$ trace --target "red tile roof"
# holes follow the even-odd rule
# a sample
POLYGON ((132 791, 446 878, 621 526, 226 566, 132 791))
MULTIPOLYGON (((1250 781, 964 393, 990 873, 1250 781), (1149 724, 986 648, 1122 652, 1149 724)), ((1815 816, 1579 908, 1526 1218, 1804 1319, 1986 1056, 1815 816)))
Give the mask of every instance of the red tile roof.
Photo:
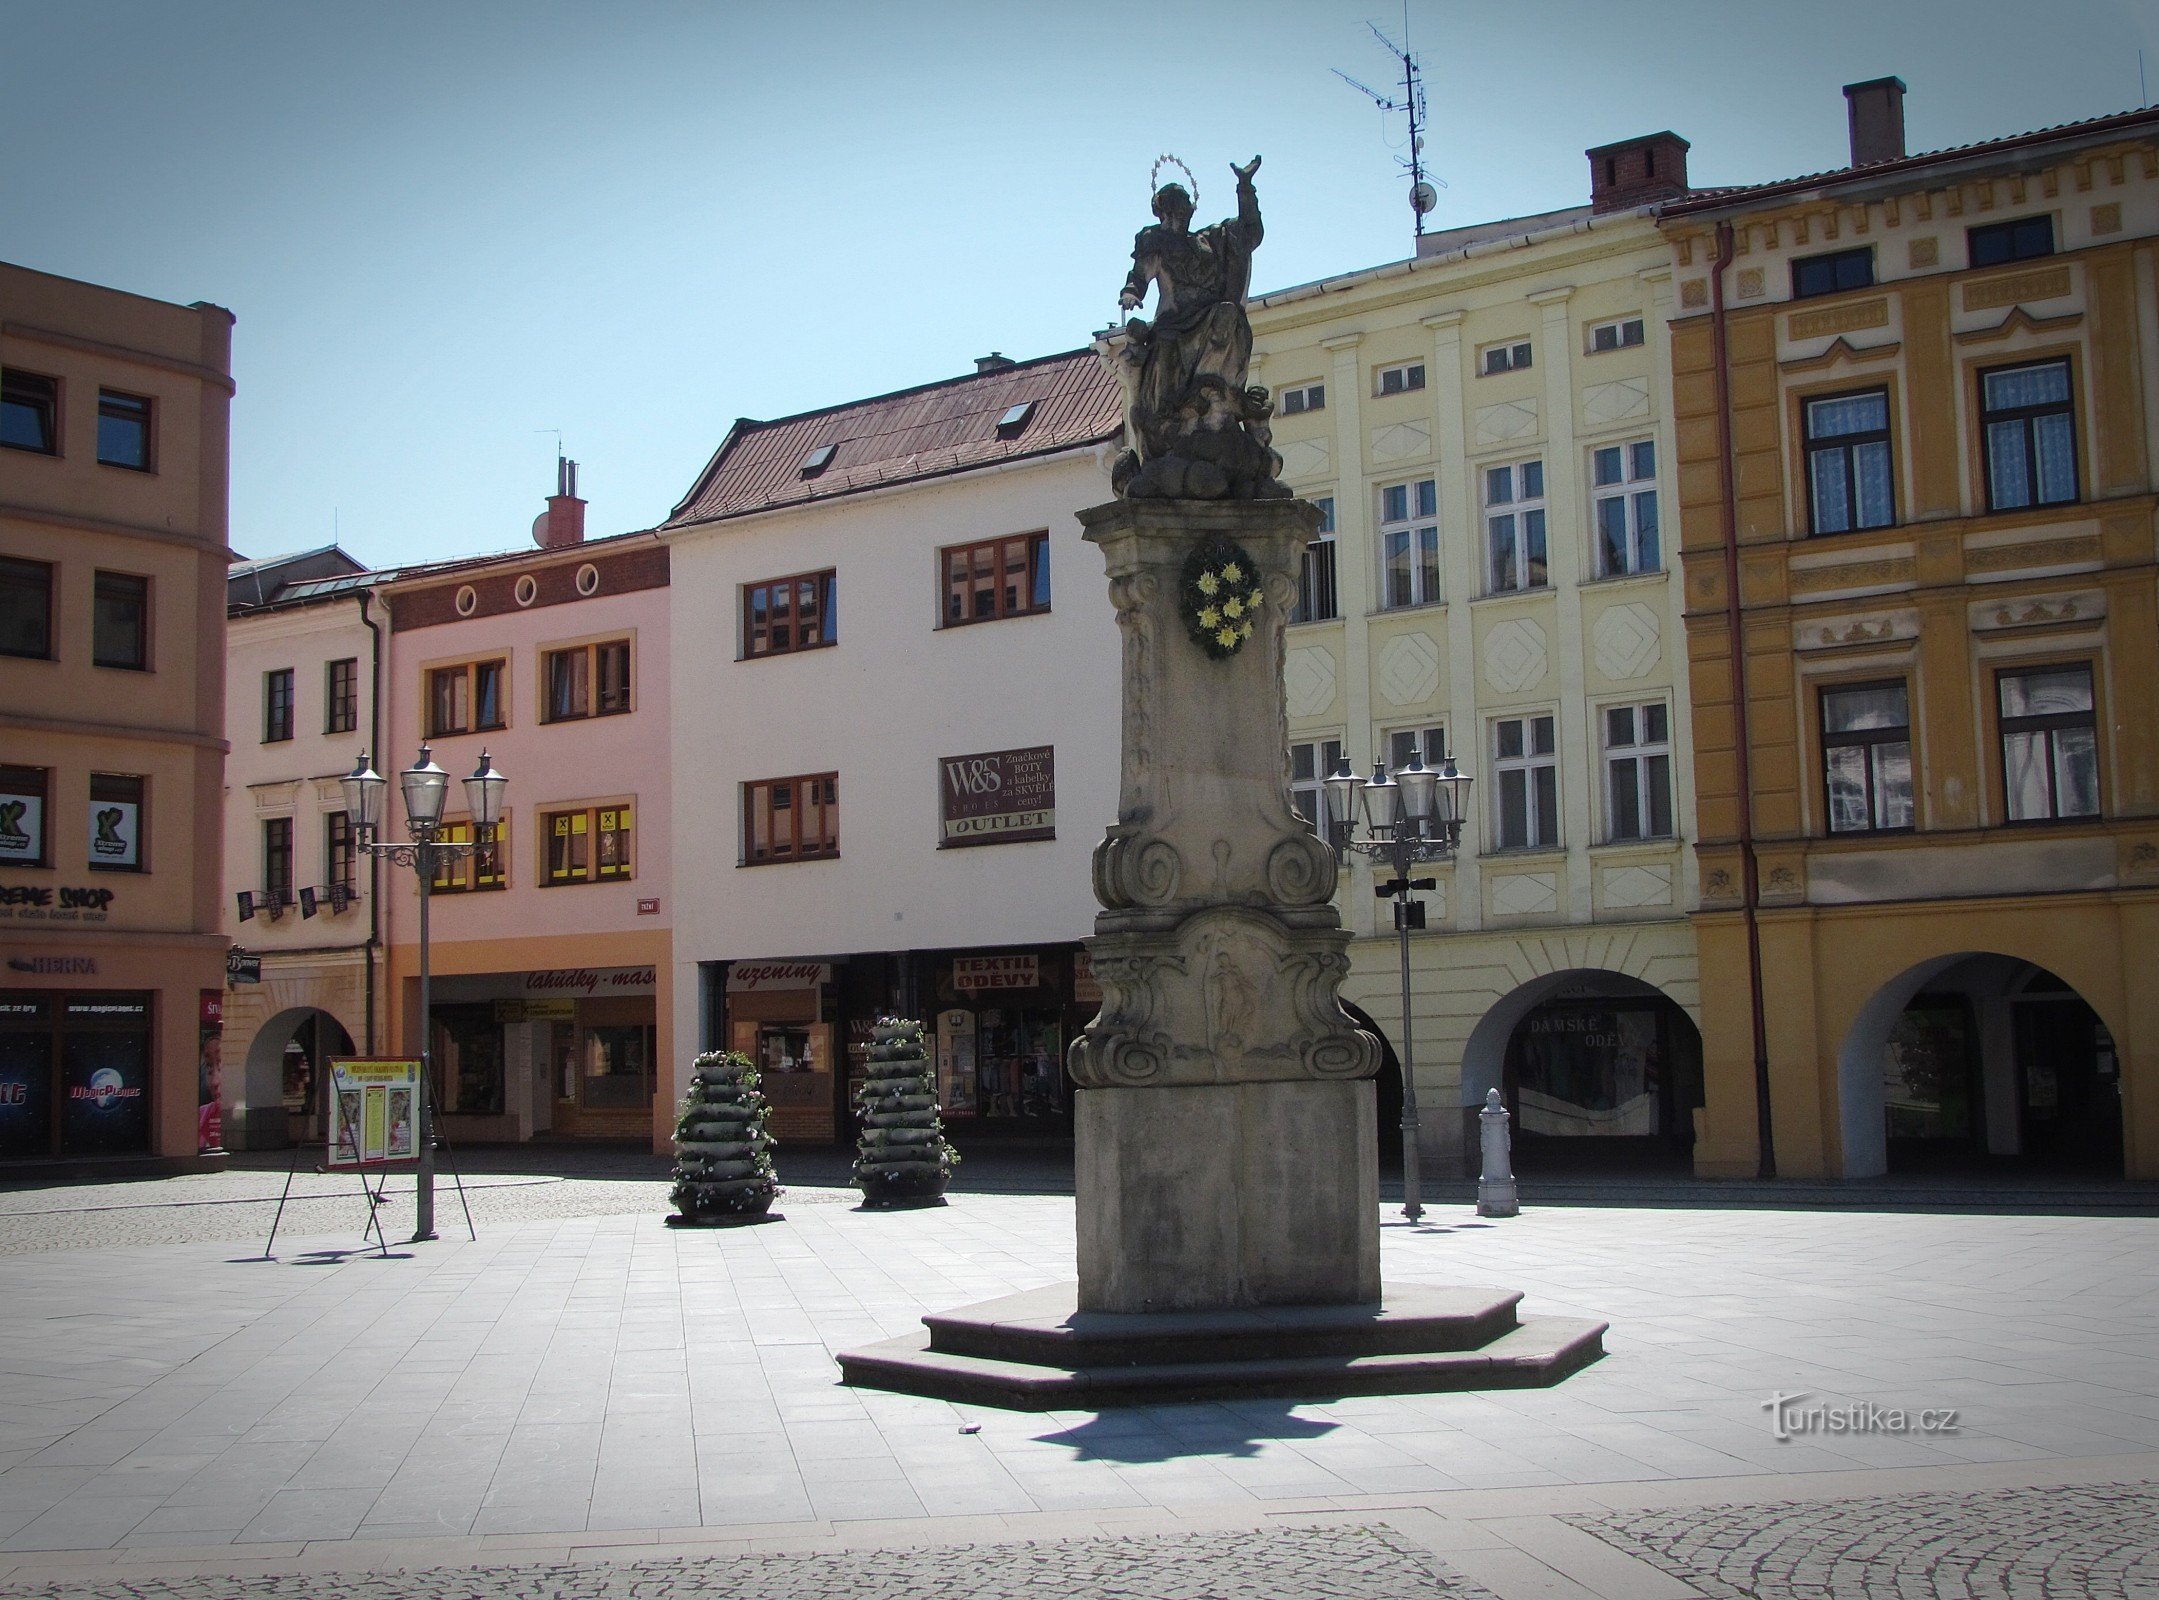
POLYGON ((1096 444, 1116 437, 1122 428, 1123 399, 1119 385, 1091 350, 1081 349, 772 421, 738 419, 694 486, 663 526, 671 528, 734 517, 1096 444), (1011 408, 1031 401, 1035 407, 1024 425, 1009 438, 999 436, 998 422, 1011 408), (802 468, 814 449, 836 447, 824 469, 805 477, 802 468))

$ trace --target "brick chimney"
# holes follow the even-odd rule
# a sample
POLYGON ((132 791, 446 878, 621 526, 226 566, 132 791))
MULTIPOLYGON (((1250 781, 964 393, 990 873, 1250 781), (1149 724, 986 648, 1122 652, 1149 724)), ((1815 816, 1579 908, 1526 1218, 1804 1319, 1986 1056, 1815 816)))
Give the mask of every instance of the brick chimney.
POLYGON ((979 375, 1009 369, 1017 365, 1013 359, 1005 356, 1000 352, 993 351, 987 355, 975 358, 976 368, 979 375))
POLYGON ((1903 101, 1907 86, 1899 77, 1891 76, 1844 86, 1848 107, 1851 166, 1859 167, 1906 157, 1903 101))
POLYGON ((586 502, 577 496, 577 463, 558 456, 558 486, 556 494, 546 499, 547 510, 534 522, 533 535, 536 544, 543 549, 563 548, 581 543, 584 536, 586 502))
POLYGON ((1688 192, 1687 161, 1689 142, 1669 130, 1587 150, 1591 172, 1591 201, 1593 213, 1624 210, 1681 196, 1688 192))

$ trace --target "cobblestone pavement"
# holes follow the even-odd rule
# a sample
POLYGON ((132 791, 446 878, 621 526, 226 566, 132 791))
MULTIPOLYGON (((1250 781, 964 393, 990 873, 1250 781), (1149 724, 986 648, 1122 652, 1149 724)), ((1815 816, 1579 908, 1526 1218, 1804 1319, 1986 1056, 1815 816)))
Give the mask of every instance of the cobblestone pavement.
POLYGON ((138 1578, 0 1592, 59 1600, 405 1600, 421 1594, 440 1600, 711 1600, 735 1596, 767 1600, 1134 1600, 1493 1600, 1488 1591, 1465 1580, 1386 1529, 1342 1527, 1043 1541, 599 1563, 295 1575, 138 1578))
POLYGON ((2148 1600, 2159 1595, 2159 1485, 2148 1483, 2016 1490, 1960 1495, 1925 1493, 1830 1502, 1732 1506, 1659 1513, 1564 1519, 1718 1600, 1991 1600, 1995 1597, 2041 1600, 2148 1600))

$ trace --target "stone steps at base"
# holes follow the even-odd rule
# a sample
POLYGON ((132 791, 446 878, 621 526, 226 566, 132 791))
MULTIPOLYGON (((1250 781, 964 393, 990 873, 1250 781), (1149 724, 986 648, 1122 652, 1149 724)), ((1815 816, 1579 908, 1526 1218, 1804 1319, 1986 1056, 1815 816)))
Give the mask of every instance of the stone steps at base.
POLYGON ((1352 1356, 1266 1355, 1226 1361, 1207 1360, 1082 1367, 1049 1366, 933 1349, 928 1329, 838 1355, 844 1383, 1019 1410, 1081 1409, 1260 1396, 1320 1399, 1362 1394, 1472 1390, 1549 1386, 1601 1357, 1605 1322, 1554 1317, 1527 1319, 1478 1350, 1387 1352, 1352 1356))

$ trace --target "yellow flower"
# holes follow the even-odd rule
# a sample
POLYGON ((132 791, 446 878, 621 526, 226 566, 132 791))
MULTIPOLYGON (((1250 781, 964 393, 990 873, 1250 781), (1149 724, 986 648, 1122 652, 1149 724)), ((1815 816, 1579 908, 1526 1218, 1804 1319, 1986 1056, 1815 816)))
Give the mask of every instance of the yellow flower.
POLYGON ((1221 613, 1214 607, 1203 608, 1198 614, 1198 618, 1201 628, 1211 630, 1217 628, 1221 621, 1221 613))
POLYGON ((1203 571, 1196 580, 1196 585, 1201 593, 1210 597, 1218 591, 1220 583, 1213 573, 1203 571))
POLYGON ((1245 609, 1243 602, 1237 598, 1231 597, 1222 608, 1225 615, 1234 620, 1242 616, 1245 609))
POLYGON ((1239 635, 1240 640, 1248 640, 1252 637, 1254 629, 1252 623, 1248 621, 1243 625, 1239 635))
POLYGON ((1263 595, 1261 590, 1255 588, 1248 597, 1246 603, 1248 607, 1255 610, 1259 608, 1262 602, 1263 595))
POLYGON ((1236 630, 1226 626, 1215 632, 1215 638, 1218 645, 1224 648, 1230 648, 1238 642, 1238 635, 1236 630))
POLYGON ((1225 564, 1221 570, 1223 578, 1232 583, 1242 582, 1243 576, 1241 568, 1238 563, 1233 561, 1225 564))

